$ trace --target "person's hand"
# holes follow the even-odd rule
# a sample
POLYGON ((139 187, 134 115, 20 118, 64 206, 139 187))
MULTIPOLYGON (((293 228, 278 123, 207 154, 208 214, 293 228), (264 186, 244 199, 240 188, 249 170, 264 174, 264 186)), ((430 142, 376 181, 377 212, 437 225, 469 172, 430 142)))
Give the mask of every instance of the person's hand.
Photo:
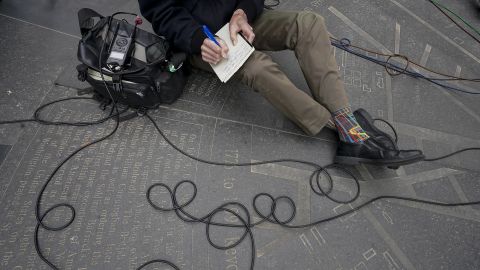
POLYGON ((247 17, 245 13, 242 9, 237 9, 233 14, 231 19, 230 22, 230 29, 229 29, 232 42, 235 46, 237 43, 237 33, 241 32, 247 40, 251 43, 252 43, 255 37, 255 35, 253 31, 253 28, 249 25, 247 17))
POLYGON ((224 41, 218 37, 214 37, 221 46, 220 47, 214 42, 208 38, 204 39, 204 41, 201 47, 201 51, 202 59, 206 62, 215 65, 223 59, 228 57, 228 51, 229 51, 228 47, 224 41))

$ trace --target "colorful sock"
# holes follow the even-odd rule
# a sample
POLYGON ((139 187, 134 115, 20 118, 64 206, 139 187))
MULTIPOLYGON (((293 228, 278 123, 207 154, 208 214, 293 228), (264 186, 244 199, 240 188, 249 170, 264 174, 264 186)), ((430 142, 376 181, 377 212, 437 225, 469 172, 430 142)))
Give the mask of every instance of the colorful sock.
POLYGON ((363 129, 358 123, 353 114, 351 107, 346 107, 337 111, 332 114, 334 122, 337 128, 340 139, 342 141, 350 143, 361 143, 369 138, 367 134, 363 129))
POLYGON ((333 118, 330 118, 325 126, 326 127, 332 130, 337 130, 336 126, 333 120, 333 118))

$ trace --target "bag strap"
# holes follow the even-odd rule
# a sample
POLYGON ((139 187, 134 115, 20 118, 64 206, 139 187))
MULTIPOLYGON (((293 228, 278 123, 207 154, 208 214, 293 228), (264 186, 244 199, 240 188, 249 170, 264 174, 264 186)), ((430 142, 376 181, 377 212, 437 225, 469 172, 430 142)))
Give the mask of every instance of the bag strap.
POLYGON ((93 28, 94 24, 94 22, 93 18, 97 17, 101 19, 105 17, 93 10, 88 8, 83 8, 78 11, 78 18, 80 29, 81 35, 84 36, 89 30, 93 28))

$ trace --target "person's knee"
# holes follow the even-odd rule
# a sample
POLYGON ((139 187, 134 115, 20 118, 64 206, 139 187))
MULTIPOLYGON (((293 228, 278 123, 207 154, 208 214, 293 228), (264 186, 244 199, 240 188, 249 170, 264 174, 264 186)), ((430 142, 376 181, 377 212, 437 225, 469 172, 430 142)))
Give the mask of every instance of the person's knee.
POLYGON ((274 65, 274 63, 271 57, 265 53, 256 51, 252 55, 247 61, 239 72, 242 81, 251 87, 255 87, 255 82, 260 78, 268 76, 268 74, 271 70, 274 65))
POLYGON ((314 12, 310 11, 303 11, 299 13, 298 18, 298 25, 304 29, 311 29, 313 25, 317 25, 323 27, 324 27, 325 23, 324 18, 320 15, 314 12))

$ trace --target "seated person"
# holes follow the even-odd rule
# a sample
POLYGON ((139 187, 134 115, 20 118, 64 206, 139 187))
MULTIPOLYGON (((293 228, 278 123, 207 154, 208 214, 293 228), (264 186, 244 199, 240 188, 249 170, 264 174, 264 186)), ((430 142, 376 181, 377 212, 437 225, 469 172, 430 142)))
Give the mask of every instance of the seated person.
POLYGON ((325 127, 337 130, 340 139, 335 159, 336 163, 352 165, 363 163, 386 166, 394 168, 424 159, 423 152, 399 150, 390 136, 375 127, 369 114, 364 110, 352 111, 341 79, 323 18, 316 13, 308 12, 264 10, 264 0, 139 0, 141 14, 151 22, 154 30, 158 34, 164 36, 178 49, 188 53, 190 63, 197 68, 213 72, 210 63, 214 65, 228 56, 228 48, 223 40, 216 38, 221 46, 217 45, 204 34, 202 26, 206 25, 215 33, 229 21, 232 43, 236 44, 237 33, 241 32, 257 49, 233 77, 250 87, 265 98, 277 109, 309 135, 316 135, 325 127), (262 51, 278 51, 287 49, 293 50, 297 58, 311 92, 311 96, 297 88, 281 70, 271 57, 262 51))

